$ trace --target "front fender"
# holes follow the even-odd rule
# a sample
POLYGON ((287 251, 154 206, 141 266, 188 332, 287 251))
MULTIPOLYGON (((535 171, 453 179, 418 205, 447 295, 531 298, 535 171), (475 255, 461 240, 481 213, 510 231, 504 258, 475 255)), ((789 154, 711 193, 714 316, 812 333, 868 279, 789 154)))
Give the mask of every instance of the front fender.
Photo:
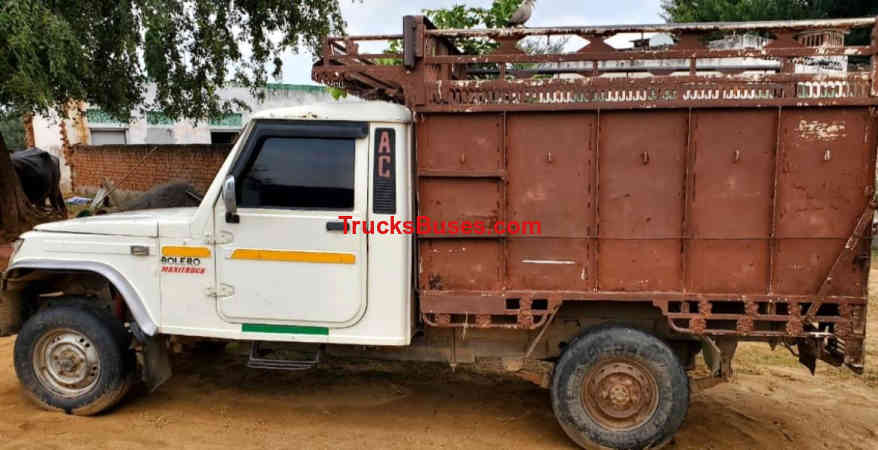
POLYGON ((159 328, 148 312, 144 301, 128 280, 117 270, 108 264, 92 261, 59 260, 45 259, 29 259, 17 261, 11 265, 3 275, 3 289, 5 289, 7 275, 17 269, 58 270, 96 273, 102 276, 115 287, 124 300, 132 316, 143 333, 148 336, 154 336, 159 328))

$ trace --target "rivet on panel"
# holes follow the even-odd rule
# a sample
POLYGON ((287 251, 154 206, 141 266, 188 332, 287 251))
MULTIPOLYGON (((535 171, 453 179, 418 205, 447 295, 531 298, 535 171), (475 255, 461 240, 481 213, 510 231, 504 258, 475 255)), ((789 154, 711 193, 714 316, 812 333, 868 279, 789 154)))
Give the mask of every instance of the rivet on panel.
POLYGON ((736 163, 740 161, 742 157, 742 150, 735 150, 734 155, 734 162, 736 163))
POLYGON ((547 152, 546 157, 547 164, 548 163, 552 163, 553 161, 553 156, 551 152, 547 152))
POLYGON ((648 165, 650 161, 650 158, 648 152, 643 152, 641 156, 642 156, 642 162, 644 165, 648 165))
POLYGON ((832 157, 831 149, 826 149, 824 153, 824 161, 830 161, 832 157))
POLYGON ((465 164, 466 162, 466 157, 465 153, 461 153, 460 156, 459 160, 461 165, 465 164))

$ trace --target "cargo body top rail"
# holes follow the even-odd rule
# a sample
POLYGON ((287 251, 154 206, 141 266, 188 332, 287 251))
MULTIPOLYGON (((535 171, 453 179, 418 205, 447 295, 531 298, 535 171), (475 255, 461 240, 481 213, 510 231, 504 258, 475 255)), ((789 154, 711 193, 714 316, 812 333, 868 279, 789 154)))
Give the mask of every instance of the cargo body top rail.
POLYGON ((422 16, 405 16, 402 35, 329 37, 313 70, 313 80, 345 90, 362 98, 387 100, 406 105, 418 112, 633 109, 650 108, 808 106, 859 106, 875 104, 878 93, 878 48, 875 18, 825 20, 712 23, 463 30, 438 30, 422 16), (547 39, 553 36, 569 36, 588 43, 580 48, 555 54, 528 54, 520 49, 520 43, 533 38, 547 39), (605 41, 624 33, 666 33, 673 39, 671 44, 647 48, 615 49, 605 41), (718 48, 710 42, 722 36, 749 34, 757 35, 763 45, 737 48, 718 48), (401 41, 402 53, 360 53, 360 43, 401 41), (845 45, 845 35, 856 28, 872 28, 872 43, 864 46, 845 45), (494 48, 488 54, 464 55, 459 48, 463 40, 477 40, 494 48), (848 58, 858 58, 867 63, 851 71, 847 70, 848 58), (820 67, 829 64, 838 70, 801 71, 802 66, 820 67))

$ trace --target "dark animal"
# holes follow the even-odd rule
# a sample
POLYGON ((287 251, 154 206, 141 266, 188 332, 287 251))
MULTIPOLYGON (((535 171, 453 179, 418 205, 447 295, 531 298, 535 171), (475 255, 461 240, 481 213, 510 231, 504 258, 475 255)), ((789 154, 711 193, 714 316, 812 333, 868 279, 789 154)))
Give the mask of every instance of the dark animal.
POLYGON ((13 153, 11 157, 13 167, 17 173, 26 196, 30 202, 39 207, 44 207, 48 198, 53 208, 60 211, 65 211, 66 209, 59 185, 61 177, 60 172, 60 163, 58 158, 43 150, 35 148, 25 150, 13 153))
POLYGON ((121 210, 128 211, 163 208, 199 206, 200 202, 200 198, 196 193, 195 189, 190 183, 183 181, 173 182, 157 186, 144 193, 135 199, 122 206, 121 210))

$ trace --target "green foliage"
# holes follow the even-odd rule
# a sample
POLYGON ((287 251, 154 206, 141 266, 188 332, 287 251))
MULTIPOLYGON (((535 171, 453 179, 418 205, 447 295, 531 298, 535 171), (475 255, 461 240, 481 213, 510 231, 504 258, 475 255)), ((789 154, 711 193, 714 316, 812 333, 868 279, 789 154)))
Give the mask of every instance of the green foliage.
POLYGON ((137 106, 146 111, 160 111, 173 120, 182 117, 197 119, 220 116, 241 106, 238 102, 220 100, 219 89, 232 83, 250 87, 256 96, 264 95, 263 85, 272 77, 278 77, 282 70, 281 55, 288 50, 319 49, 324 35, 343 32, 344 25, 337 0, 271 0, 249 1, 215 0, 1 0, 0 5, 0 61, 4 61, 0 76, 0 110, 45 113, 54 110, 66 117, 71 101, 83 101, 116 117, 127 119, 137 106), (153 103, 145 104, 147 81, 155 83, 156 91, 153 103))
MULTIPOLYGON (((873 0, 663 0, 664 19, 673 22, 745 21, 762 20, 785 20, 878 16, 878 3, 873 0)), ((857 30, 848 37, 849 44, 868 44, 870 30, 857 30)))
POLYGON ((13 114, 12 114, 7 117, 0 119, 0 134, 4 137, 7 148, 11 151, 16 151, 25 149, 26 145, 25 130, 21 117, 13 114))
POLYGON ((334 100, 339 100, 348 96, 347 92, 343 89, 333 87, 329 87, 328 90, 329 94, 332 96, 334 100))
MULTIPOLYGON (((505 27, 508 23, 508 19, 521 4, 523 0, 495 0, 490 8, 469 7, 462 5, 456 5, 450 8, 442 9, 427 9, 422 12, 440 29, 491 28, 505 27)), ((489 40, 483 39, 463 39, 457 41, 458 47, 466 54, 480 55, 487 53, 496 48, 497 44, 489 40)))

